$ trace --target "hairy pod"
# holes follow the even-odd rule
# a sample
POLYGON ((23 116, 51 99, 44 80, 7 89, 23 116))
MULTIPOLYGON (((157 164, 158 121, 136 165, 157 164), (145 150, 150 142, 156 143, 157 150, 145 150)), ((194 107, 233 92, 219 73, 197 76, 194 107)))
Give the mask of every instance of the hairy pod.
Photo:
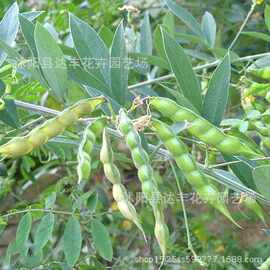
POLYGON ((184 143, 176 136, 168 125, 156 119, 151 119, 151 127, 158 136, 174 158, 178 167, 180 168, 188 182, 193 186, 199 195, 201 199, 205 200, 220 211, 226 216, 234 223, 236 224, 232 218, 224 203, 220 200, 219 195, 219 191, 215 187, 208 183, 208 179, 204 175, 199 169, 195 161, 192 156, 188 152, 188 150, 184 143), (172 146, 170 143, 172 140, 173 137, 175 141, 172 148, 172 146), (178 151, 173 148, 178 148, 182 151, 178 151), (181 154, 176 154, 179 152, 181 154), (165 137, 164 134, 167 134, 165 137), (168 134, 171 134, 169 137, 168 134))
POLYGON ((206 120, 189 109, 179 105, 171 99, 159 97, 150 97, 150 107, 160 112, 163 116, 168 118, 175 122, 189 121, 190 125, 187 129, 189 133, 198 138, 205 143, 217 148, 222 152, 227 154, 238 155, 242 155, 248 157, 256 157, 260 155, 256 153, 245 144, 238 138, 231 136, 227 135, 215 126, 206 120))
POLYGON ((135 208, 129 200, 127 192, 125 188, 121 183, 121 177, 120 173, 118 169, 114 163, 114 156, 109 137, 105 128, 103 131, 102 141, 102 145, 100 153, 100 159, 103 164, 104 172, 107 179, 113 184, 112 193, 114 199, 117 203, 119 210, 124 217, 130 220, 140 229, 143 234, 145 241, 146 239, 145 234, 135 208))
POLYGON ((157 199, 155 196, 160 196, 160 193, 156 184, 152 167, 151 168, 149 156, 142 146, 141 142, 140 137, 131 120, 129 119, 124 110, 120 110, 119 115, 119 128, 125 139, 125 141, 131 153, 132 159, 138 171, 138 176, 142 184, 142 189, 143 193, 148 201, 152 207, 155 216, 156 222, 156 227, 155 231, 157 232, 156 237, 164 259, 164 255, 166 252, 167 244, 165 244, 165 235, 169 234, 164 220, 157 219, 158 216, 163 216, 163 210, 164 208, 158 197, 157 199))
POLYGON ((78 183, 80 183, 83 179, 84 181, 88 180, 91 174, 91 161, 92 163, 91 157, 92 151, 96 140, 96 136, 99 136, 106 123, 106 122, 105 118, 100 118, 92 122, 85 128, 82 139, 80 144, 78 153, 77 158, 78 164, 77 169, 78 179, 78 183))
POLYGON ((257 268, 260 270, 269 270, 270 268, 270 257, 268 257, 265 262, 264 262, 260 265, 261 266, 257 268))
POLYGON ((41 125, 37 127, 31 131, 26 135, 22 137, 18 137, 11 140, 5 144, 0 147, 0 153, 5 157, 16 158, 25 155, 29 153, 35 148, 40 146, 45 143, 50 139, 60 134, 69 126, 73 124, 81 117, 92 112, 97 106, 105 102, 105 98, 101 96, 100 97, 92 98, 80 101, 62 112, 54 118, 47 121, 41 125))

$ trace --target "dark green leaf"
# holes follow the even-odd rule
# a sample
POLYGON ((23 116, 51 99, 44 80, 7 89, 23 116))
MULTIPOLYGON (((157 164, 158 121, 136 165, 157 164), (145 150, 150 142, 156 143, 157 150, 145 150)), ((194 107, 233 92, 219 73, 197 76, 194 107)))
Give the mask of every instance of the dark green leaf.
POLYGON ((230 80, 231 72, 230 57, 228 53, 220 64, 216 69, 212 76, 209 83, 208 90, 205 97, 203 107, 203 116, 212 123, 218 126, 222 119, 227 105, 229 93, 230 80))
POLYGON ((67 69, 65 61, 64 55, 59 46, 55 40, 47 30, 39 23, 37 23, 35 29, 34 34, 36 46, 37 49, 39 62, 44 76, 45 77, 53 92, 59 99, 63 100, 66 94, 68 86, 68 80, 67 69))
POLYGON ((247 32, 242 32, 241 34, 254 38, 262 40, 266 42, 270 42, 270 35, 263 33, 258 32, 246 31, 247 32))
POLYGON ((181 46, 177 44, 177 42, 164 31, 162 31, 163 41, 166 54, 168 62, 170 63, 171 69, 175 75, 179 87, 183 94, 194 106, 199 111, 201 111, 202 103, 201 91, 201 87, 199 82, 193 70, 189 59, 181 46))
POLYGON ((98 220, 94 219, 91 223, 91 231, 93 239, 93 241, 97 250, 100 255, 100 256, 109 261, 113 260, 112 259, 113 253, 111 240, 108 232, 105 226, 98 220))
POLYGON ((260 166, 258 167, 253 170, 253 174, 255 185, 256 185, 258 190, 266 199, 270 200, 270 187, 269 183, 270 169, 270 165, 263 165, 265 166, 260 166))
POLYGON ((20 125, 17 112, 16 106, 13 100, 12 99, 4 98, 5 106, 4 110, 0 111, 0 121, 1 121, 9 125, 14 128, 18 128, 20 125))
POLYGON ((111 47, 112 42, 113 40, 114 34, 108 27, 104 26, 103 25, 99 31, 99 35, 100 37, 104 42, 108 48, 111 47))
POLYGON ((77 52, 84 67, 89 71, 99 78, 99 80, 103 81, 110 85, 109 60, 109 51, 103 41, 99 36, 96 31, 85 22, 81 20, 77 17, 71 14, 70 15, 70 28, 75 48, 77 52), (96 63, 92 63, 95 59, 102 62, 96 63))
POLYGON ((127 55, 125 43, 124 31, 123 22, 121 22, 117 28, 114 37, 111 49, 111 82, 112 96, 120 105, 125 105, 126 100, 127 96, 128 78, 128 70, 127 55))
POLYGON ((68 266, 72 267, 75 265, 79 258, 81 250, 82 242, 81 229, 79 221, 74 217, 70 217, 65 227, 63 239, 64 243, 64 250, 65 258, 67 262, 68 266))
POLYGON ((54 214, 50 213, 49 213, 42 218, 38 226, 35 234, 34 243, 34 248, 35 254, 39 253, 45 246, 51 237, 53 231, 54 223, 54 214))
POLYGON ((216 23, 214 18, 211 13, 207 12, 204 13, 202 20, 202 29, 205 39, 206 41, 207 39, 208 45, 212 48, 213 48, 215 44, 216 34, 216 23))
POLYGON ((32 222, 32 217, 30 212, 29 212, 22 217, 18 225, 16 233, 16 247, 20 250, 24 250, 27 241, 30 233, 32 222))
POLYGON ((4 82, 0 79, 0 98, 5 92, 6 86, 4 82))
POLYGON ((192 14, 185 9, 183 8, 174 1, 172 0, 165 0, 165 2, 170 10, 184 23, 185 23, 188 28, 194 33, 202 38, 204 37, 204 36, 199 23, 197 21, 192 15, 192 14))
POLYGON ((140 33, 140 52, 145 54, 152 55, 152 35, 150 22, 149 17, 149 13, 147 12, 145 12, 144 17, 141 24, 140 33))
MULTIPOLYGON (((16 38, 19 26, 19 22, 18 17, 19 9, 17 3, 18 2, 14 2, 9 9, 8 9, 0 23, 0 40, 10 46, 12 45, 16 38)), ((0 51, 0 66, 2 65, 6 58, 6 53, 1 50, 0 51)))

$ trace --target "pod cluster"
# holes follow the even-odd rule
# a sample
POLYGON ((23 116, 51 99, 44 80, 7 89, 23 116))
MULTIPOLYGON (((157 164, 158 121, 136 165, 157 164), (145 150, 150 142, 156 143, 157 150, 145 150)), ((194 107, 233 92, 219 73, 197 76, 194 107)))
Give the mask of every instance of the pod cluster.
POLYGON ((138 216, 135 208, 129 200, 128 194, 124 186, 121 182, 121 175, 117 167, 114 163, 114 156, 109 136, 105 128, 103 131, 102 147, 100 153, 100 161, 102 162, 105 176, 113 185, 112 189, 112 193, 113 197, 117 204, 119 210, 123 216, 127 219, 131 221, 141 230, 146 240, 145 235, 142 227, 141 222, 138 216))
POLYGON ((156 119, 151 119, 151 128, 158 136, 175 160, 177 165, 183 173, 188 182, 192 185, 198 194, 201 199, 207 201, 214 207, 220 211, 234 223, 238 226, 233 219, 224 203, 220 197, 220 193, 216 187, 210 183, 203 173, 199 169, 195 161, 191 155, 190 155, 186 146, 175 134, 168 125, 156 119))
POLYGON ((215 126, 208 121, 187 108, 181 106, 172 100, 167 98, 159 97, 150 97, 150 107, 156 110, 161 113, 164 117, 168 118, 174 122, 188 121, 190 125, 187 129, 189 133, 198 138, 202 141, 209 145, 211 145, 219 150, 225 154, 238 155, 242 155, 248 157, 256 157, 259 155, 253 151, 250 147, 245 144, 238 138, 233 136, 227 135, 215 126))
POLYGON ((106 123, 106 119, 104 118, 98 118, 98 119, 92 122, 85 128, 82 139, 80 144, 79 149, 77 156, 78 166, 77 164, 78 183, 82 182, 80 181, 85 181, 89 179, 91 172, 91 166, 92 160, 91 155, 96 139, 102 132, 106 123))
POLYGON ((141 182, 142 186, 142 191, 144 195, 152 207, 155 218, 155 235, 161 249, 163 256, 163 260, 164 260, 169 237, 169 231, 167 226, 165 222, 164 213, 163 215, 164 208, 161 200, 156 196, 160 197, 160 193, 157 186, 152 167, 151 168, 149 156, 142 146, 140 137, 132 122, 127 115, 124 110, 120 110, 119 115, 119 128, 124 137, 126 143, 131 153, 132 159, 134 164, 138 171, 138 177, 141 182))
POLYGON ((0 147, 0 154, 5 157, 14 158, 19 157, 25 155, 29 153, 34 149, 46 143, 50 139, 60 134, 68 127, 77 122, 79 118, 90 113, 99 105, 105 102, 105 98, 101 96, 100 97, 92 98, 80 101, 62 112, 59 115, 52 119, 48 120, 28 133, 27 135, 20 137, 16 137, 0 147))

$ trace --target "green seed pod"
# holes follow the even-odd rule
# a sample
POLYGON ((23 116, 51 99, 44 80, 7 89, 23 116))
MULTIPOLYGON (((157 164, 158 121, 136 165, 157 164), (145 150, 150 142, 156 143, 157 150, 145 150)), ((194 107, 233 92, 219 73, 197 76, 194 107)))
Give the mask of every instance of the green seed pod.
POLYGON ((270 257, 268 257, 265 262, 262 263, 260 267, 257 268, 260 270, 269 270, 270 268, 270 257))
POLYGON ((119 202, 127 199, 128 197, 128 195, 125 188, 122 184, 114 184, 113 186, 112 193, 114 198, 116 202, 119 202))
POLYGON ((163 216, 163 210, 164 208, 158 197, 156 201, 156 196, 160 194, 158 190, 154 176, 153 170, 150 164, 150 160, 148 154, 143 148, 141 144, 140 137, 131 120, 129 119, 124 110, 120 110, 119 115, 119 128, 124 137, 128 147, 131 152, 131 156, 138 171, 138 176, 142 184, 142 189, 143 193, 151 205, 156 219, 157 235, 156 235, 160 248, 162 252, 163 258, 166 251, 167 244, 164 244, 164 238, 166 225, 164 220, 158 220, 157 217, 159 216, 163 216))
POLYGON ((86 114, 90 113, 100 104, 104 103, 105 98, 101 96, 100 97, 92 98, 80 101, 62 112, 54 118, 47 121, 34 129, 25 136, 23 137, 18 137, 11 140, 7 143, 1 146, 0 147, 0 153, 5 157, 16 158, 25 155, 29 153, 35 148, 40 146, 45 143, 50 139, 62 133, 66 128, 74 123, 81 117, 86 114))
POLYGON ((236 224, 232 218, 224 203, 219 200, 219 193, 217 189, 209 184, 207 178, 201 172, 197 166, 193 158, 188 152, 186 145, 179 139, 178 139, 169 126, 162 122, 153 118, 151 121, 151 127, 161 140, 165 146, 170 152, 176 161, 177 166, 180 168, 188 182, 193 186, 199 195, 203 200, 207 200, 212 206, 216 208, 220 211, 234 223, 236 224), (179 147, 182 151, 179 151, 180 155, 174 154, 179 152, 176 150, 172 151, 170 143, 171 139, 169 139, 169 143, 164 139, 163 134, 167 134, 171 132, 171 138, 174 137, 175 141, 175 147, 179 147), (164 131, 166 128, 166 132, 164 131))
POLYGON ((221 151, 227 154, 238 155, 242 155, 248 157, 256 157, 260 156, 251 149, 238 138, 231 136, 225 134, 220 130, 205 119, 188 109, 179 105, 171 99, 159 97, 150 97, 150 107, 160 112, 164 117, 168 117, 174 122, 190 121, 190 125, 187 129, 191 134, 207 144, 211 145, 215 147, 221 151))
POLYGON ((96 136, 99 136, 106 123, 106 122, 105 118, 100 118, 92 122, 85 128, 82 139, 80 144, 78 153, 77 157, 78 163, 77 169, 78 179, 78 183, 82 182, 80 181, 85 181, 89 179, 91 172, 91 162, 92 164, 91 155, 96 139, 96 136))
POLYGON ((130 220, 140 229, 143 235, 146 242, 146 239, 144 231, 142 227, 141 222, 137 214, 135 207, 130 203, 127 192, 125 188, 121 183, 121 177, 120 173, 118 169, 114 164, 114 160, 113 149, 112 151, 110 140, 108 136, 105 128, 103 131, 103 140, 101 149, 100 154, 100 159, 103 164, 104 172, 106 177, 113 185, 112 191, 113 197, 117 203, 119 210, 124 217, 130 220))
POLYGON ((154 230, 155 236, 158 242, 162 252, 162 255, 163 259, 160 267, 164 264, 166 253, 167 248, 169 239, 169 230, 165 222, 164 216, 162 212, 157 209, 155 213, 155 215, 156 221, 154 230))

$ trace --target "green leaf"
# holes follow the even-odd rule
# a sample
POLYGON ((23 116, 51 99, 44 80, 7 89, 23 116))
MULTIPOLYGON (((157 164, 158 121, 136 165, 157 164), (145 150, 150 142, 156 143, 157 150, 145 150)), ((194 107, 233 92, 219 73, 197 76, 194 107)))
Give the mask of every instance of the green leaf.
POLYGON ((157 52, 160 57, 167 61, 167 59, 163 44, 161 29, 161 26, 158 25, 155 30, 154 33, 154 46, 157 52))
POLYGON ((4 100, 5 104, 5 108, 0 113, 0 121, 1 121, 14 128, 18 128, 20 126, 19 117, 18 119, 17 109, 15 104, 13 100, 9 98, 5 98, 4 100))
POLYGON ((45 12, 43 11, 30 11, 28 12, 24 12, 20 13, 20 16, 24 16, 27 20, 32 21, 33 21, 42 14, 45 12))
POLYGON ((128 83, 128 67, 126 62, 127 58, 127 53, 125 44, 124 31, 123 22, 121 22, 117 28, 114 37, 111 49, 111 81, 112 97, 120 104, 124 106, 126 101, 127 95, 128 89, 127 91, 128 83))
POLYGON ((270 5, 268 5, 266 4, 264 12, 264 16, 265 22, 266 25, 268 30, 270 31, 270 5))
POLYGON ((165 0, 165 2, 170 10, 195 34, 200 37, 203 38, 204 36, 200 25, 197 21, 192 15, 192 14, 185 9, 183 8, 174 1, 172 0, 165 0))
POLYGON ((203 116, 212 123, 218 126, 222 120, 227 104, 229 95, 229 91, 231 71, 230 57, 228 53, 223 60, 216 69, 211 78, 209 83, 208 90, 205 97, 203 107, 203 116))
POLYGON ((35 25, 29 20, 24 16, 23 15, 19 15, 19 19, 22 32, 25 39, 33 55, 36 57, 38 56, 36 46, 34 37, 35 25))
POLYGON ((173 14, 169 12, 167 12, 163 18, 162 22, 162 26, 166 29, 166 31, 172 35, 173 37, 175 34, 175 22, 174 18, 175 18, 173 14))
POLYGON ((4 95, 6 87, 5 83, 0 79, 0 96, 2 97, 4 95))
POLYGON ((114 34, 108 27, 104 26, 102 26, 99 31, 99 35, 100 37, 104 42, 108 48, 111 47, 112 42, 113 40, 114 34))
POLYGON ((153 48, 152 41, 152 35, 150 21, 148 12, 144 12, 144 17, 141 24, 140 31, 140 52, 145 54, 152 55, 152 46, 153 48))
POLYGON ((23 216, 20 221, 17 228, 16 235, 16 246, 20 251, 23 250, 24 250, 26 244, 30 233, 32 222, 32 217, 30 212, 29 212, 23 216))
POLYGON ((253 170, 253 174, 255 185, 256 185, 258 190, 266 199, 270 200, 270 187, 269 183, 270 169, 270 165, 264 165, 262 166, 257 167, 253 170))
MULTIPOLYGON (((7 11, 4 16, 0 23, 0 40, 7 44, 7 45, 12 46, 16 38, 19 27, 19 22, 18 18, 19 10, 17 3, 18 2, 14 2, 7 11)), ((7 56, 7 54, 1 50, 0 53, 0 66, 2 65, 5 60, 7 56)))
POLYGON ((266 42, 270 42, 270 35, 263 33, 251 31, 248 31, 240 33, 242 34, 253 38, 260 39, 266 42))
POLYGON ((44 76, 52 90, 53 93, 61 100, 63 100, 66 94, 68 86, 68 80, 67 69, 65 60, 64 55, 59 46, 55 40, 47 30, 39 23, 37 23, 35 28, 34 35, 37 50, 39 62, 44 76))
POLYGON ((170 63, 171 69, 175 75, 178 85, 181 89, 182 93, 194 106, 199 111, 201 111, 202 103, 201 91, 201 87, 199 82, 192 68, 191 62, 185 53, 183 48, 178 44, 177 44, 176 40, 169 36, 166 32, 162 30, 162 34, 164 46, 168 62, 170 63))
POLYGON ((64 250, 65 258, 67 262, 68 266, 73 267, 79 259, 82 243, 81 229, 79 221, 74 217, 72 217, 74 216, 70 217, 65 227, 63 239, 64 243, 64 250))
POLYGON ((96 31, 85 22, 80 19, 74 15, 70 14, 69 18, 70 22, 70 28, 75 48, 85 69, 87 69, 89 72, 98 77, 98 79, 105 82, 110 85, 109 59, 109 51, 103 41, 99 36, 96 31), (94 67, 96 64, 91 62, 95 59, 103 63, 97 63, 98 68, 94 67))
POLYGON ((208 43, 208 44, 212 49, 215 45, 216 33, 216 23, 214 18, 211 13, 207 12, 205 12, 202 19, 202 25, 201 23, 202 29, 202 31, 204 35, 205 39, 208 43))
POLYGON ((86 85, 105 94, 106 95, 110 95, 110 90, 107 85, 92 74, 88 72, 79 66, 78 65, 74 66, 72 66, 69 62, 68 67, 68 78, 80 84, 81 85, 86 85))
POLYGON ((34 248, 35 254, 36 254, 42 250, 45 246, 51 237, 53 231, 54 223, 54 214, 50 213, 49 213, 42 218, 38 226, 35 234, 34 243, 34 248))
POLYGON ((109 261, 111 261, 113 256, 113 252, 111 240, 108 232, 106 228, 99 220, 95 219, 91 221, 91 231, 93 239, 93 241, 97 250, 100 255, 100 256, 109 261))

